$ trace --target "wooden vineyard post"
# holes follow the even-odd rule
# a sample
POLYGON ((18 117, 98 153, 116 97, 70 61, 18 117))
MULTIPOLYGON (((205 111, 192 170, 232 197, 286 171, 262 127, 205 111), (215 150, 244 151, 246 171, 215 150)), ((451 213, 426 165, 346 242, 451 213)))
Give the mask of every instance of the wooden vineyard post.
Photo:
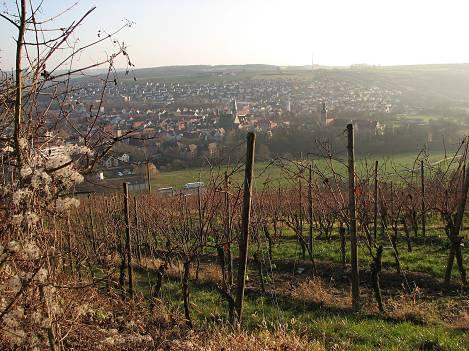
POLYGON ((421 179, 421 212, 422 230, 422 235, 424 239, 426 236, 426 219, 425 198, 425 188, 424 167, 424 163, 422 159, 420 163, 421 179))
POLYGON ((313 160, 309 166, 308 189, 308 206, 309 228, 309 251, 310 257, 312 264, 313 271, 316 275, 316 270, 313 252, 313 207, 312 184, 312 174, 313 172, 312 165, 313 160))
POLYGON ((147 159, 146 164, 147 181, 148 192, 151 193, 152 190, 151 185, 151 178, 149 166, 149 162, 147 159))
POLYGON ((463 171, 463 181, 462 188, 460 191, 460 195, 456 213, 454 219, 454 224, 450 231, 450 235, 451 247, 445 274, 445 278, 444 282, 447 287, 450 282, 453 264, 454 264, 454 258, 456 257, 458 268, 460 273, 463 286, 467 286, 466 270, 465 272, 463 255, 461 251, 461 242, 462 238, 459 236, 464 216, 465 207, 469 190, 469 168, 464 164, 463 171))
POLYGON ((140 235, 140 223, 138 211, 138 201, 136 196, 134 196, 134 213, 135 233, 135 238, 136 244, 135 242, 136 247, 135 254, 136 254, 138 263, 141 264, 141 247, 142 239, 140 235))
POLYGON ((242 315, 246 273, 248 249, 251 204, 252 190, 252 181, 254 161, 255 145, 255 134, 250 131, 247 135, 247 146, 246 159, 244 183, 243 206, 242 211, 242 223, 241 234, 239 244, 239 261, 237 285, 236 307, 237 321, 239 325, 241 323, 242 315))
POLYGON ((339 232, 341 244, 341 261, 343 269, 347 268, 346 267, 346 238, 345 233, 346 231, 344 227, 343 226, 342 220, 340 220, 339 227, 339 232))
MULTIPOLYGON (((463 164, 462 173, 463 174, 462 179, 462 183, 465 184, 466 180, 466 164, 463 164)), ((462 219, 461 222, 460 232, 463 232, 464 230, 464 222, 462 219)))
POLYGON ((376 240, 377 234, 377 228, 378 208, 378 162, 376 159, 374 169, 374 192, 373 196, 374 198, 373 202, 374 206, 373 229, 374 240, 376 240))
POLYGON ((124 181, 123 185, 124 193, 124 204, 125 226, 126 231, 125 240, 125 247, 127 259, 128 282, 129 296, 133 297, 132 262, 132 251, 130 231, 130 219, 129 202, 129 198, 128 183, 124 181))
POLYGON ((95 228, 94 217, 93 208, 92 204, 93 204, 92 200, 92 196, 91 193, 88 197, 89 209, 90 229, 90 238, 94 255, 96 259, 98 259, 98 255, 97 251, 96 242, 95 228))
MULTIPOLYGON (((303 193, 301 174, 298 178, 298 184, 299 206, 299 218, 297 231, 297 235, 298 239, 302 252, 302 257, 304 261, 306 258, 306 242, 304 241, 303 234, 303 202, 302 191, 303 193)), ((300 173, 303 173, 302 169, 300 173)))
POLYGON ((355 187, 355 175, 354 152, 354 133, 352 124, 347 124, 347 133, 348 141, 347 145, 348 155, 348 167, 349 189, 349 216, 350 226, 351 248, 351 262, 352 284, 352 306, 355 311, 359 311, 360 307, 359 276, 358 263, 356 223, 356 210, 355 187))
POLYGON ((226 218, 225 239, 227 243, 226 248, 228 263, 227 271, 228 277, 228 283, 230 287, 233 285, 233 259, 231 247, 231 210, 229 194, 229 177, 227 172, 225 170, 224 178, 225 188, 225 192, 224 194, 225 198, 226 218))

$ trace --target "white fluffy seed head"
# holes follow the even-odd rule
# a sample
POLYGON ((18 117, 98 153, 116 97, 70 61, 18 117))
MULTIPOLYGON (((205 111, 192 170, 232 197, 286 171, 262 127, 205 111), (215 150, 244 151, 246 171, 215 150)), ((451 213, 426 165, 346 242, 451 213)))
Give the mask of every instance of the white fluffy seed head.
POLYGON ((25 178, 31 175, 33 172, 31 168, 32 167, 26 166, 25 166, 21 168, 20 173, 21 177, 24 178, 25 178))
POLYGON ((11 252, 11 253, 15 253, 19 251, 21 248, 21 246, 19 242, 15 241, 10 241, 7 246, 7 250, 11 252))

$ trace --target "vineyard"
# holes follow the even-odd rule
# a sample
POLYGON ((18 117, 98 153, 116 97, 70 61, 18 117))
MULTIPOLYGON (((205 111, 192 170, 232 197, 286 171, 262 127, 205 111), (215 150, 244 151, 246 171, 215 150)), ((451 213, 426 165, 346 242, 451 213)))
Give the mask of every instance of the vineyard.
MULTIPOLYGON (((256 135, 249 131, 245 142, 228 150, 229 158, 209 163, 199 184, 167 195, 154 190, 148 178, 148 192, 129 192, 129 183, 109 186, 106 193, 85 193, 80 188, 115 147, 132 139, 133 129, 113 134, 102 122, 103 101, 110 86, 118 86, 117 67, 126 67, 125 74, 131 74, 134 66, 125 45, 115 37, 135 23, 126 19, 113 32, 98 31, 94 39, 80 41, 78 35, 94 6, 68 25, 56 20, 75 6, 51 16, 41 4, 19 0, 10 12, 6 5, 0 16, 14 29, 15 68, 0 74, 0 350, 313 350, 466 350, 469 343, 469 305, 466 269, 468 220, 465 211, 469 188, 468 137, 455 144, 454 140, 443 146, 444 152, 436 158, 424 148, 403 166, 381 159, 355 160, 354 123, 330 141, 314 140, 318 150, 293 160, 284 155, 256 165, 256 135), (71 81, 98 67, 107 67, 96 79, 101 87, 93 91, 93 104, 78 116, 73 113, 79 92, 71 81), (87 49, 107 44, 104 57, 100 59, 87 49), (78 59, 91 54, 94 63, 87 65, 78 59)), ((174 177, 159 184, 183 184, 174 177)))
POLYGON ((164 307, 179 315, 187 328, 216 328, 241 322, 250 329, 273 328, 277 325, 289 325, 312 340, 319 340, 327 348, 396 349, 447 349, 462 350, 467 343, 468 303, 464 288, 467 284, 464 262, 465 247, 462 221, 468 183, 466 169, 467 146, 463 143, 455 153, 439 162, 430 162, 427 154, 421 153, 415 158, 414 167, 403 171, 378 162, 366 162, 354 172, 354 191, 350 193, 347 162, 328 155, 322 155, 321 167, 314 166, 317 161, 275 160, 265 168, 275 166, 280 172, 274 181, 267 179, 251 193, 238 182, 230 182, 246 173, 244 164, 213 168, 205 187, 168 196, 156 193, 129 193, 125 182, 122 191, 105 195, 92 195, 81 199, 80 206, 44 225, 54 233, 61 233, 50 244, 61 254, 55 269, 108 293, 112 292, 127 298, 143 298, 150 311, 164 307), (352 230, 356 231, 358 280, 357 285, 358 295, 353 296, 353 249, 352 230), (352 228, 350 201, 352 193, 356 204, 356 229, 352 228), (245 210, 247 193, 251 195, 249 212, 245 210), (371 334, 369 328, 382 328, 371 334))

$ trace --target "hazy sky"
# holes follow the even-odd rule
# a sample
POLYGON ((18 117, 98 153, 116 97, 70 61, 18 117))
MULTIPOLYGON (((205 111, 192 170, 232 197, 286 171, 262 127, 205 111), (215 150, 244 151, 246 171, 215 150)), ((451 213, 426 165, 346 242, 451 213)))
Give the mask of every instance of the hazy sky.
MULTIPOLYGON (((376 64, 453 63, 469 62, 469 0, 239 0, 82 0, 71 11, 60 19, 60 25, 67 23, 95 5, 97 8, 77 34, 81 45, 95 38, 99 29, 110 31, 120 26, 124 18, 134 21, 135 25, 117 37, 128 46, 128 51, 137 67, 191 64, 231 64, 260 63, 284 65, 310 65, 313 51, 315 63, 326 65, 345 65, 361 63, 376 64)), ((14 43, 12 26, 0 18, 0 67, 7 69, 14 65, 14 43)), ((73 4, 73 0, 45 0, 42 16, 48 17, 73 4)), ((96 62, 105 52, 110 52, 109 45, 94 49, 81 56, 80 63, 96 62)), ((13 0, 6 0, 6 7, 11 10, 15 9, 13 0)))

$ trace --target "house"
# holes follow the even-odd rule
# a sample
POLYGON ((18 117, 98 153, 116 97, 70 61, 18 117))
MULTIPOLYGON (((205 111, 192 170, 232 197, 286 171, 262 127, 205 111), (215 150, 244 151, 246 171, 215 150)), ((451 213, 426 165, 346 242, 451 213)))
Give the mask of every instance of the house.
POLYGON ((129 163, 130 159, 130 155, 126 153, 123 154, 117 158, 119 162, 120 161, 124 163, 129 163))
POLYGON ((356 133, 375 135, 383 135, 384 133, 385 125, 376 120, 354 120, 353 123, 356 133))
POLYGON ((257 128, 261 131, 269 131, 272 129, 277 127, 277 123, 273 122, 270 120, 266 118, 265 118, 257 121, 257 128))
POLYGON ((114 126, 112 124, 108 124, 103 127, 103 132, 109 136, 113 137, 117 135, 115 133, 114 130, 114 126))
POLYGON ((145 121, 137 121, 132 123, 132 129, 137 129, 142 128, 143 130, 145 123, 145 121))
POLYGON ((195 144, 189 144, 188 147, 189 152, 193 155, 197 152, 198 146, 195 144))
POLYGON ((154 137, 156 133, 156 129, 154 128, 144 128, 143 131, 143 135, 145 138, 149 138, 154 137))
POLYGON ((111 155, 112 156, 110 156, 103 160, 103 166, 107 168, 117 167, 119 164, 119 160, 115 157, 111 155))
POLYGON ((122 164, 128 164, 130 161, 130 155, 124 152, 121 156, 117 156, 111 155, 106 158, 102 161, 103 166, 107 168, 117 167, 122 164))
POLYGON ((218 148, 216 143, 209 143, 208 146, 208 154, 209 158, 211 158, 217 156, 218 152, 218 148))

